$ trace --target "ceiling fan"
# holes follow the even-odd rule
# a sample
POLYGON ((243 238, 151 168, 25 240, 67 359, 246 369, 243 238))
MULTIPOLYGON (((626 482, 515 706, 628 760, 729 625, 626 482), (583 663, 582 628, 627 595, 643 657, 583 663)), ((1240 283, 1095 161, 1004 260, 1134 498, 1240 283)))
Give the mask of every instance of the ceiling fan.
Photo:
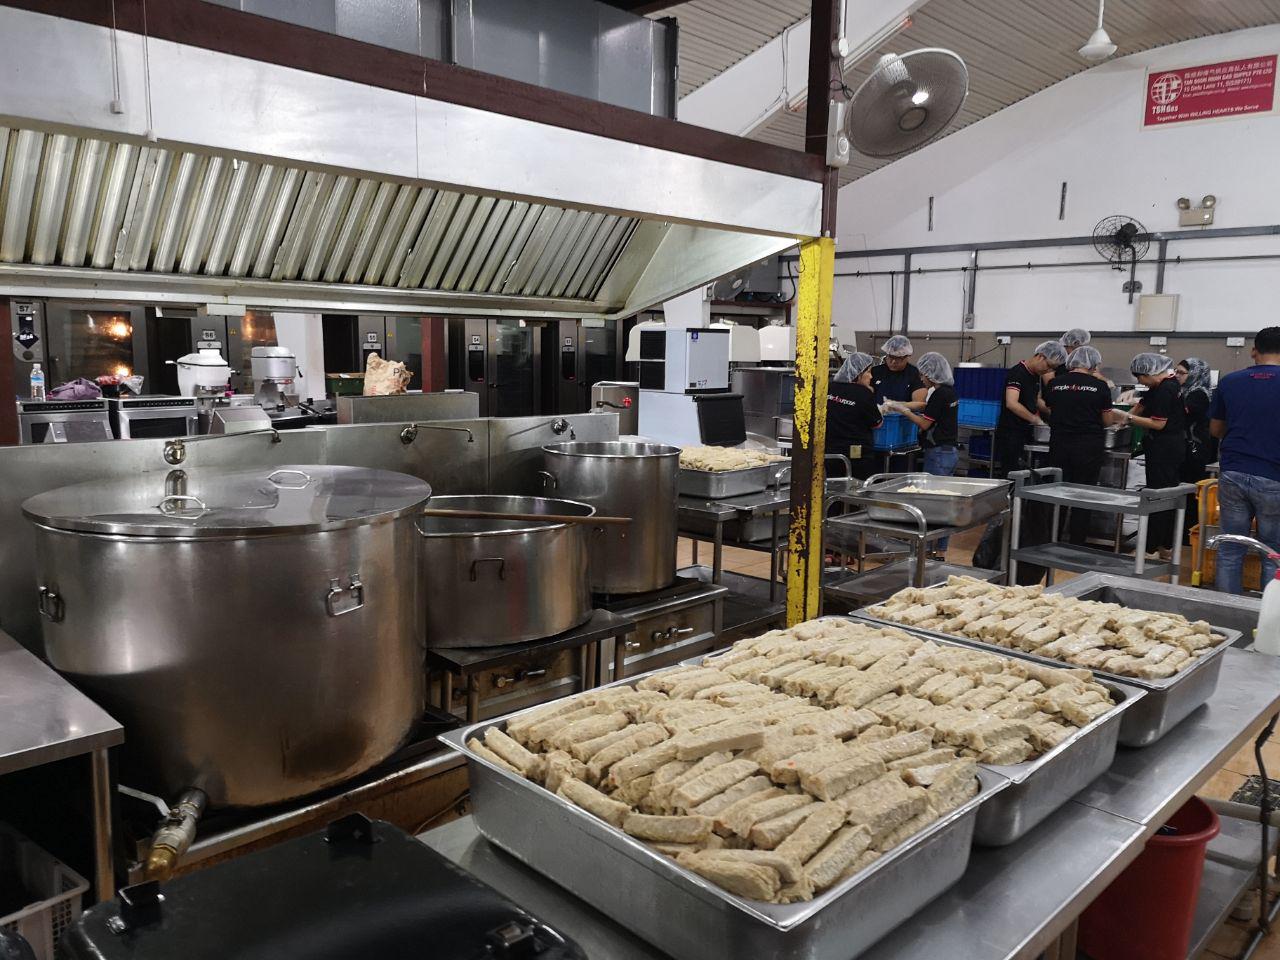
POLYGON ((1078 51, 1079 55, 1088 60, 1098 62, 1110 57, 1117 51, 1117 46, 1112 41, 1103 24, 1105 0, 1099 0, 1097 27, 1078 51))
POLYGON ((867 156, 879 158, 896 157, 921 147, 940 136, 958 113, 968 93, 968 71, 962 59, 952 51, 938 48, 925 48, 902 54, 888 54, 880 58, 875 68, 852 96, 844 123, 846 135, 853 148, 867 156))

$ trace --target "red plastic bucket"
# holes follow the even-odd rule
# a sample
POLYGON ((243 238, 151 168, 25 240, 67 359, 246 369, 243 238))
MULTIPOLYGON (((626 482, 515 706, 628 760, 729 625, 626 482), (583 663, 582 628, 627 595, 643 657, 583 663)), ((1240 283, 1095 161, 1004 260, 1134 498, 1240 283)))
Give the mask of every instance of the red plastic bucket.
POLYGON ((1094 960, 1182 960, 1186 957, 1208 843, 1219 834, 1220 826, 1216 813, 1198 798, 1193 797, 1168 820, 1166 826, 1177 832, 1170 835, 1158 834, 1149 839, 1142 853, 1081 915, 1079 927, 1079 947, 1094 960))

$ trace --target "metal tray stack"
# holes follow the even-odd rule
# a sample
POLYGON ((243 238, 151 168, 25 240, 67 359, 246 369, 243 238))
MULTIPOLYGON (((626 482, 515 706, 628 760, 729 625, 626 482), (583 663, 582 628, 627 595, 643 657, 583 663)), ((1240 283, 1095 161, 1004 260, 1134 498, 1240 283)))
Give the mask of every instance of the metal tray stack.
POLYGON ((465 742, 495 725, 505 726, 505 717, 441 735, 440 740, 467 757, 475 821, 478 831, 490 841, 678 960, 705 960, 712 944, 717 955, 778 960, 851 960, 960 879, 966 870, 980 807, 1009 786, 1007 778, 979 769, 979 794, 852 877, 807 903, 776 905, 740 898, 677 865, 674 861, 534 783, 494 765, 470 752, 465 742))
POLYGON ((700 497, 715 500, 763 491, 777 482, 779 473, 786 469, 787 463, 781 461, 737 470, 707 471, 681 467, 679 472, 678 495, 700 497))
MULTIPOLYGON (((1222 664, 1222 653, 1242 637, 1239 631, 1217 626, 1210 621, 1214 632, 1226 638, 1191 667, 1170 678, 1149 680, 1092 670, 1098 680, 1109 686, 1119 685, 1146 693, 1140 702, 1126 712, 1118 732, 1118 744, 1128 747, 1144 747, 1156 742, 1185 717, 1208 700, 1215 690, 1222 664)), ((1105 574, 1086 574, 1046 591, 1089 600, 1117 601, 1130 608, 1181 613, 1194 619, 1209 619, 1188 609, 1203 591, 1105 574), (1109 591, 1122 591, 1123 599, 1109 595, 1109 591)), ((970 638, 909 627, 876 617, 864 611, 856 611, 854 616, 870 622, 1052 667, 1081 669, 1076 665, 970 638)))
MULTIPOLYGON (((928 524, 939 526, 973 526, 1009 507, 1011 484, 1006 480, 960 477, 938 477, 923 473, 876 475, 867 480, 860 492, 862 496, 888 502, 910 505, 920 510, 928 524), (901 492, 904 487, 915 487, 919 492, 901 492)), ((901 510, 870 505, 865 508, 870 519, 898 523, 903 522, 904 516, 901 510)))

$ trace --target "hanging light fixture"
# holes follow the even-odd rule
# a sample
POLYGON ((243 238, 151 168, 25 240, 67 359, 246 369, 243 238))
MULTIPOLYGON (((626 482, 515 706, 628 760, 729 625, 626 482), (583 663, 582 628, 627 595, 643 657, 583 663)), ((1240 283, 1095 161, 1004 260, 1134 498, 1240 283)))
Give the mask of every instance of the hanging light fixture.
POLYGON ((1101 61, 1110 57, 1115 53, 1117 48, 1103 26, 1104 6, 1105 0, 1099 0, 1098 20, 1097 27, 1082 47, 1077 52, 1084 58, 1091 61, 1101 61))

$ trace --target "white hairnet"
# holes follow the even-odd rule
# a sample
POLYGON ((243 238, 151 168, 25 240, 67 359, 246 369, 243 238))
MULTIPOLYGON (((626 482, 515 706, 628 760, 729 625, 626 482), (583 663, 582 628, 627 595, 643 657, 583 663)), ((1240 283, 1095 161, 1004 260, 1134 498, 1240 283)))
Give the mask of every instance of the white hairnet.
POLYGON ((1059 367, 1068 360, 1067 353, 1061 342, 1049 340, 1040 344, 1035 348, 1034 353, 1045 357, 1054 368, 1059 367))
POLYGON ((874 364, 874 358, 863 352, 853 352, 844 362, 833 378, 834 382, 852 383, 856 381, 859 376, 874 364))
POLYGON ((882 351, 885 356, 892 357, 910 357, 913 353, 913 347, 910 340, 906 336, 900 335, 896 335, 889 338, 882 347, 882 351))
POLYGON ((1099 350, 1091 346, 1081 346, 1072 351, 1067 361, 1068 370, 1084 369, 1091 370, 1101 367, 1102 357, 1099 350))
POLYGON ((954 384, 953 372, 947 359, 937 352, 930 352, 923 355, 917 362, 916 366, 922 376, 926 377, 935 384, 954 384))
POLYGON ((1086 344, 1090 343, 1091 337, 1089 331, 1079 328, 1074 328, 1065 332, 1060 339, 1062 346, 1069 351, 1086 344))
POLYGON ((1171 369, 1174 365, 1173 361, 1168 356, 1155 353, 1140 353, 1131 360, 1130 372, 1135 376, 1157 376, 1171 369))

